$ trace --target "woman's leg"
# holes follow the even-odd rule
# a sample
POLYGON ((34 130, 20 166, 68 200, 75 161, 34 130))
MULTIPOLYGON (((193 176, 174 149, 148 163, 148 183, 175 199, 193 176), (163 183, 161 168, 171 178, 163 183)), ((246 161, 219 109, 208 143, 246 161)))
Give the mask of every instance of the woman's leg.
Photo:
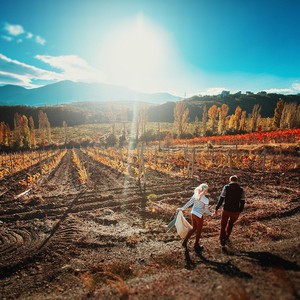
POLYGON ((192 228, 187 234, 182 244, 185 248, 187 245, 187 243, 189 239, 192 235, 197 229, 197 220, 193 217, 197 217, 192 214, 192 228))
POLYGON ((203 216, 200 218, 196 216, 194 217, 197 218, 197 225, 196 234, 195 247, 198 247, 199 246, 199 242, 201 235, 203 226, 203 222, 204 222, 203 216))

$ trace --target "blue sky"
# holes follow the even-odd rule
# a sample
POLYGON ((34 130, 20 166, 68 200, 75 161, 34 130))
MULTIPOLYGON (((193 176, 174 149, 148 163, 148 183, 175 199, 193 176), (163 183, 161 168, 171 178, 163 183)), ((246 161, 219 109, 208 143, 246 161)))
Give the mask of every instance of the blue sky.
POLYGON ((24 0, 7 1, 1 0, 0 19, 0 85, 9 84, 16 84, 29 88, 64 80, 91 82, 102 82, 127 86, 134 89, 149 92, 166 91, 180 96, 198 94, 215 94, 225 89, 233 92, 249 90, 255 92, 263 90, 287 94, 300 92, 300 28, 299 24, 300 8, 300 0, 279 0, 275 1, 263 0, 240 1, 236 0, 219 1, 215 0, 182 1, 176 0, 104 0, 54 0, 50 1, 24 0))

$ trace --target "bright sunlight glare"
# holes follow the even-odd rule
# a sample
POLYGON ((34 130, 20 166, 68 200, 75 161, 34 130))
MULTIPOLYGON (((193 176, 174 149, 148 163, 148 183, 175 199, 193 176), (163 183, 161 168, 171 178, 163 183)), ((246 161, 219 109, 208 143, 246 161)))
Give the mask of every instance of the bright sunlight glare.
POLYGON ((124 24, 109 34, 105 41, 105 45, 101 46, 105 48, 105 59, 106 68, 111 77, 120 84, 126 85, 132 88, 139 89, 144 88, 145 85, 152 86, 151 81, 155 80, 156 76, 164 69, 167 58, 167 42, 163 32, 148 22, 145 21, 144 17, 141 15, 135 19, 135 21, 124 24))

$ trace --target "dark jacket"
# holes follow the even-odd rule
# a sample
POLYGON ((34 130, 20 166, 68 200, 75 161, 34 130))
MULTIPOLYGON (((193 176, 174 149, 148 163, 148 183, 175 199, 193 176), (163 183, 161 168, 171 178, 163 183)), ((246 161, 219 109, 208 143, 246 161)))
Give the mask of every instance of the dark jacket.
POLYGON ((216 207, 217 211, 223 203, 224 201, 224 205, 223 209, 226 211, 231 212, 242 212, 244 208, 245 201, 245 197, 243 188, 237 183, 233 182, 231 182, 223 187, 219 200, 216 207))

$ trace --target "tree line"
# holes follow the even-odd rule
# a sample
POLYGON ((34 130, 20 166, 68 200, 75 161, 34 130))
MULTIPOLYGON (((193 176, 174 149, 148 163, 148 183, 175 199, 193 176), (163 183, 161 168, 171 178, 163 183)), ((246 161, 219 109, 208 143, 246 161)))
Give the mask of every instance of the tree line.
POLYGON ((38 113, 38 119, 39 139, 40 143, 37 146, 36 134, 36 130, 34 120, 31 115, 28 119, 26 115, 22 115, 17 112, 14 116, 13 120, 15 129, 11 130, 8 124, 4 122, 0 122, 0 145, 1 149, 10 149, 14 150, 31 149, 36 149, 39 145, 39 147, 44 148, 46 144, 51 142, 51 126, 46 113, 41 110, 38 113))
MULTIPOLYGON (((262 118, 261 113, 261 106, 257 103, 249 114, 239 106, 236 107, 234 113, 229 115, 229 108, 227 104, 213 105, 207 109, 205 104, 203 108, 202 115, 200 119, 196 116, 194 122, 190 122, 189 118, 190 112, 186 101, 182 101, 176 102, 173 112, 174 120, 173 129, 167 130, 161 130, 159 122, 157 130, 147 128, 149 110, 145 103, 138 103, 130 113, 128 109, 124 107, 118 112, 112 104, 108 108, 107 119, 111 127, 110 132, 98 141, 100 145, 107 146, 118 146, 122 147, 130 142, 133 147, 140 141, 144 142, 166 140, 174 138, 190 138, 202 136, 206 136, 247 133, 258 131, 267 131, 290 128, 296 128, 300 127, 300 106, 296 103, 286 103, 283 99, 279 99, 275 108, 273 118, 262 118), (120 136, 116 135, 116 123, 122 123, 122 128, 120 136)), ((51 136, 51 126, 46 112, 39 110, 38 112, 37 127, 32 116, 28 117, 24 114, 15 113, 13 119, 13 130, 11 130, 9 124, 2 122, 0 124, 0 149, 5 150, 9 149, 15 150, 43 148, 52 143, 51 136)), ((63 120, 62 124, 64 137, 64 145, 67 146, 67 122, 63 120)))
POLYGON ((254 105, 251 113, 247 115, 247 112, 242 110, 240 106, 236 107, 234 114, 228 115, 229 108, 227 104, 222 104, 219 108, 217 105, 213 105, 207 110, 206 105, 204 105, 201 122, 196 116, 195 121, 194 132, 192 133, 188 131, 189 127, 189 110, 185 101, 177 102, 174 109, 174 123, 177 135, 181 138, 196 136, 205 136, 216 135, 233 134, 246 133, 258 131, 267 131, 290 128, 296 128, 300 126, 300 106, 296 103, 286 103, 283 99, 279 99, 275 108, 273 118, 262 118, 260 113, 262 107, 258 104, 254 105))

